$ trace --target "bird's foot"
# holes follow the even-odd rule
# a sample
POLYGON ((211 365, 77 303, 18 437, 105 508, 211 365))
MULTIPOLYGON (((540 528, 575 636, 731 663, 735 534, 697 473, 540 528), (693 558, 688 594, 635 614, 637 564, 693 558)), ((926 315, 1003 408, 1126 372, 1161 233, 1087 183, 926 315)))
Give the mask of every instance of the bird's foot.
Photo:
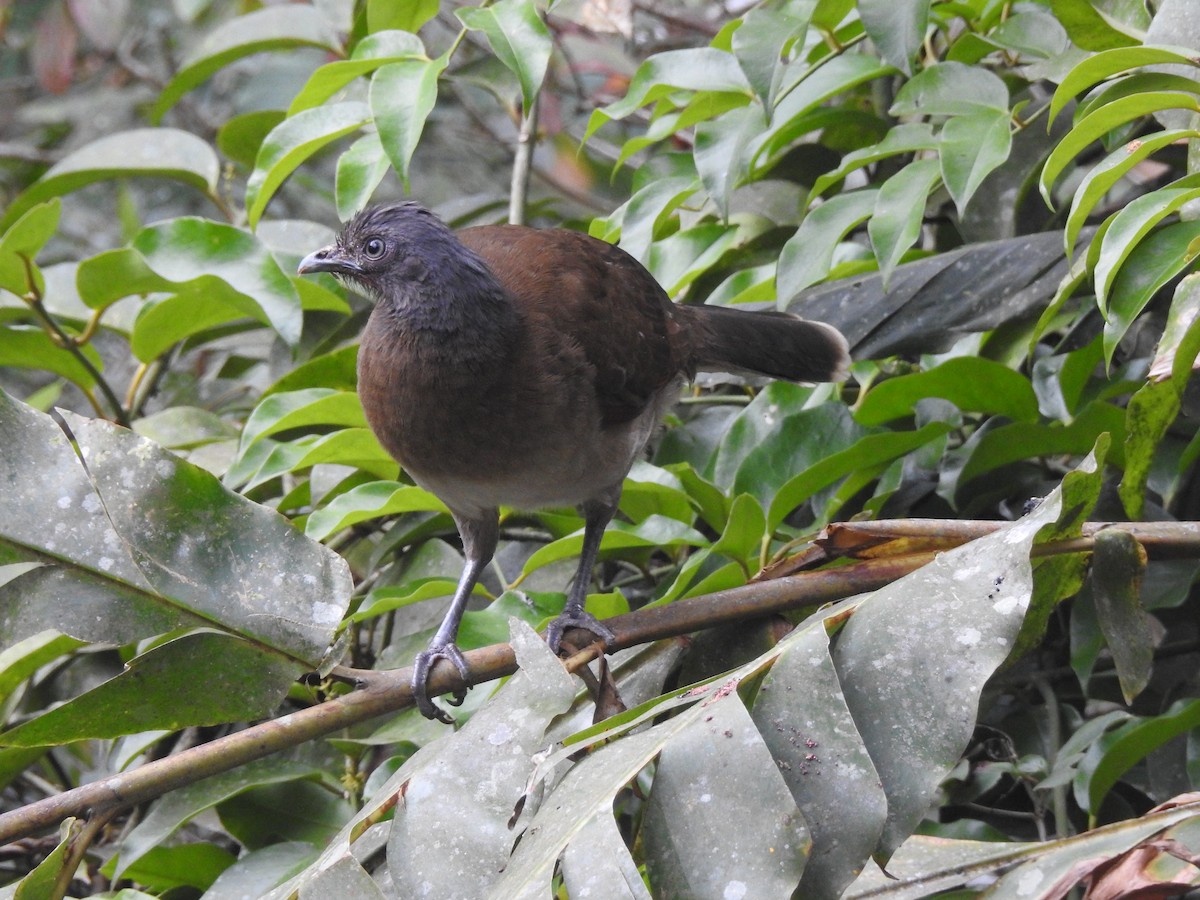
POLYGON ((608 644, 615 640, 615 635, 611 629, 593 615, 583 610, 575 610, 567 609, 548 625, 546 631, 546 638, 551 650, 557 654, 565 632, 573 627, 588 631, 603 643, 608 644))
MULTIPOLYGON (((437 720, 447 724, 453 724, 454 719, 432 701, 428 692, 428 679, 432 668, 437 660, 444 659, 453 664, 461 677, 465 680, 469 680, 470 670, 462 653, 453 641, 442 644, 432 644, 418 655, 414 662, 414 669, 411 683, 414 699, 419 710, 426 718, 437 720)), ((454 693, 449 701, 451 705, 458 706, 465 700, 466 690, 460 689, 454 693)))

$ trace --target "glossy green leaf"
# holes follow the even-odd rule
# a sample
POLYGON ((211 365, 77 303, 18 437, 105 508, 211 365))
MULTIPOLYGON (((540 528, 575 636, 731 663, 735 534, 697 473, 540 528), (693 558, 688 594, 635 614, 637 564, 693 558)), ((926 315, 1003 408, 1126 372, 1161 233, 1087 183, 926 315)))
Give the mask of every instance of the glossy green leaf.
POLYGON ((186 286, 169 295, 153 299, 141 307, 130 335, 130 350, 137 359, 143 362, 150 362, 160 357, 181 341, 256 314, 257 310, 223 282, 214 279, 209 283, 186 286))
MULTIPOLYGON (((672 549, 684 546, 703 546, 709 542, 699 533, 681 522, 654 514, 636 525, 617 521, 612 523, 605 532, 601 544, 601 552, 620 550, 653 548, 672 549)), ((533 553, 526 562, 522 570, 525 575, 552 563, 565 559, 578 557, 582 548, 583 533, 581 529, 575 533, 545 545, 533 553)))
POLYGON ((269 133, 260 148, 254 169, 247 183, 246 194, 247 217, 251 226, 256 225, 271 198, 286 178, 300 165, 328 144, 363 127, 371 120, 371 114, 366 105, 358 102, 327 104, 291 115, 269 133))
MULTIPOLYGON (((846 94, 860 85, 895 74, 895 69, 869 54, 840 54, 814 68, 804 67, 794 77, 800 80, 784 81, 769 127, 752 140, 754 164, 760 167, 788 150, 802 134, 852 118, 852 114, 843 107, 831 112, 819 108, 839 95, 846 94)), ((868 117, 868 122, 877 123, 875 117, 868 117)))
POLYGON ((752 105, 730 111, 721 116, 698 125, 695 132, 693 157, 702 182, 722 218, 728 219, 730 195, 747 173, 750 163, 748 150, 750 140, 765 124, 761 108, 752 105))
POLYGON ((705 222, 699 225, 677 232, 659 241, 652 246, 645 265, 670 295, 677 295, 712 267, 730 250, 738 244, 741 234, 738 226, 727 226, 714 222, 705 222))
POLYGON ((1071 252, 1086 221, 1097 205, 1114 186, 1145 159, 1156 152, 1177 142, 1200 136, 1200 132, 1188 130, 1172 130, 1147 135, 1118 148, 1113 151, 1089 171, 1074 192, 1071 207, 1064 232, 1064 241, 1067 252, 1071 252))
POLYGON ((1072 41, 1083 50, 1100 51, 1134 46, 1141 42, 1139 38, 1120 25, 1113 17, 1107 15, 1089 0, 1050 0, 1050 5, 1057 19, 1065 26, 1072 41))
POLYGON ((947 121, 941 133, 939 145, 942 178, 961 215, 984 179, 1008 159, 1012 144, 1010 125, 1010 114, 1006 111, 989 110, 953 117, 947 121))
POLYGON ((221 69, 244 57, 267 51, 290 50, 301 47, 315 47, 340 54, 342 49, 332 25, 322 12, 313 6, 287 4, 280 6, 270 6, 227 21, 211 32, 189 56, 165 87, 151 110, 151 120, 156 123, 184 95, 206 81, 221 69))
POLYGON ((1155 647, 1154 621, 1142 607, 1139 593, 1146 566, 1144 551, 1132 535, 1118 529, 1101 530, 1094 538, 1092 561, 1092 591, 1099 622, 1114 662, 1124 700, 1129 706, 1148 684, 1152 673, 1155 647))
POLYGON ((940 175, 938 161, 930 159, 921 159, 910 163, 882 184, 877 195, 875 209, 868 223, 868 232, 885 286, 902 256, 915 244, 921 233, 929 193, 938 182, 940 175))
POLYGON ((17 220, 0 238, 0 287, 22 297, 32 290, 42 295, 45 287, 44 281, 34 262, 38 254, 57 229, 61 210, 61 201, 56 198, 45 203, 32 207, 17 220))
POLYGON ((805 218, 796 232, 785 244, 780 252, 776 286, 778 302, 782 308, 805 288, 820 281, 828 275, 836 247, 848 233, 868 219, 876 208, 879 189, 865 189, 846 194, 837 195, 814 209, 805 218))
POLYGON ((120 132, 100 138, 76 150, 54 165, 37 181, 12 201, 0 219, 0 230, 5 230, 30 209, 47 199, 66 194, 98 181, 127 177, 158 177, 176 180, 195 188, 210 196, 215 194, 220 171, 219 160, 209 144, 189 132, 167 128, 145 128, 120 132))
POLYGON ((928 397, 939 397, 947 400, 963 411, 1003 416, 1019 421, 1035 422, 1038 418, 1038 402, 1030 382, 1026 377, 1004 365, 982 357, 955 357, 926 371, 884 380, 872 386, 861 400, 855 413, 855 419, 864 425, 877 425, 913 415, 916 403, 928 397))
POLYGON ((378 481, 357 487, 337 497, 325 507, 314 511, 306 523, 305 533, 314 540, 323 540, 336 532, 359 522, 391 514, 418 511, 449 512, 444 504, 432 494, 420 488, 391 481, 378 481))
MULTIPOLYGON (((83 646, 85 642, 48 630, 28 637, 0 650, 0 708, 4 705, 18 688, 41 668, 83 646)), ((32 563, 29 572, 37 565, 32 563)))
POLYGON ((166 844, 174 833, 192 818, 240 794, 266 785, 281 784, 317 777, 320 771, 315 764, 274 756, 247 763, 232 770, 195 781, 165 795, 153 803, 149 810, 122 842, 119 862, 113 876, 118 878, 152 849, 166 844))
POLYGON ((332 425, 365 427, 367 423, 356 393, 325 388, 311 388, 284 393, 274 393, 264 399, 254 410, 243 427, 241 441, 243 451, 262 438, 285 430, 320 425, 332 425))
POLYGON ((807 29, 815 2, 776 7, 761 5, 749 10, 732 36, 731 47, 738 64, 759 100, 769 121, 787 69, 787 50, 792 43, 801 42, 807 29))
MULTIPOLYGON (((293 99, 287 111, 289 116, 322 104, 355 79, 372 72, 386 64, 408 58, 425 58, 424 44, 411 30, 378 30, 357 43, 350 59, 331 62, 317 69, 293 99)), ((399 9, 411 9, 419 4, 414 3, 388 4, 399 9)))
POLYGON ((734 499, 730 507, 729 516, 726 526, 721 535, 711 548, 711 552, 723 554, 741 563, 748 568, 755 563, 762 548, 763 541, 767 536, 767 523, 762 506, 755 498, 748 494, 739 494, 734 499))
POLYGON ((925 122, 899 123, 889 130, 884 139, 875 144, 846 154, 837 168, 817 178, 811 190, 809 203, 852 172, 893 156, 936 149, 938 142, 929 123, 925 122))
POLYGON ((1072 98, 1106 79, 1146 65, 1171 63, 1195 66, 1189 52, 1164 47, 1142 46, 1130 46, 1102 51, 1089 56, 1073 67, 1054 92, 1049 112, 1050 119, 1054 119, 1072 98))
POLYGON ((1107 318, 1104 330, 1105 359, 1111 360, 1122 338, 1159 289, 1187 267, 1200 253, 1200 221, 1193 220, 1165 226, 1142 240, 1128 252, 1113 283, 1108 299, 1107 318))
POLYGON ((393 0, 367 0, 367 19, 369 32, 376 33, 388 29, 396 29, 414 33, 435 16, 438 10, 438 0, 412 0, 408 2, 398 3, 393 0))
POLYGON ((456 10, 457 17, 469 28, 483 32, 496 57, 516 76, 520 85, 525 111, 529 110, 538 94, 547 69, 553 45, 552 36, 540 16, 533 0, 500 0, 492 5, 456 10))
POLYGON ((52 562, 0 587, 0 606, 6 609, 0 642, 4 646, 51 627, 86 641, 123 644, 183 627, 215 627, 245 640, 269 667, 280 661, 295 673, 317 665, 349 600, 351 585, 347 564, 331 552, 304 538, 281 516, 223 488, 211 474, 172 455, 126 429, 62 412, 87 468, 62 430, 49 418, 0 395, 0 419, 13 451, 3 481, 11 487, 0 498, 0 552, 52 562), (22 461, 37 457, 40 466, 30 468, 22 461))
POLYGON ((335 199, 339 218, 344 221, 367 206, 374 192, 389 170, 389 160, 378 134, 365 134, 358 139, 338 159, 335 181, 335 199))
POLYGON ((268 715, 297 675, 294 663, 270 656, 247 641, 224 634, 202 631, 169 641, 131 660, 126 669, 109 681, 0 735, 0 743, 9 746, 36 746, 59 745, 85 739, 111 738, 154 729, 174 731, 190 726, 214 725, 268 715), (190 690, 200 682, 212 687, 209 691, 190 690))
MULTIPOLYGON (((868 470, 902 457, 918 448, 937 440, 951 430, 951 426, 943 422, 932 422, 913 432, 887 432, 864 435, 846 449, 827 455, 783 483, 770 499, 768 526, 775 529, 794 510, 818 491, 832 484, 841 478, 868 470)), ((752 465, 758 461, 753 454, 746 462, 752 465)))
POLYGON ((357 384, 356 365, 358 346, 354 344, 316 356, 294 368, 263 392, 263 397, 282 392, 314 387, 321 387, 352 392, 357 384))
POLYGON ((1093 273, 1098 301, 1102 310, 1107 309, 1110 291, 1117 276, 1129 257, 1145 240, 1150 231, 1165 218, 1181 209, 1184 205, 1200 196, 1200 174, 1182 178, 1168 186, 1132 200, 1113 216, 1111 224, 1100 239, 1100 251, 1093 273))
POLYGON ((640 261, 645 262, 657 231, 663 226, 675 210, 701 187, 698 178, 687 176, 678 176, 653 180, 634 194, 623 208, 615 212, 609 221, 617 219, 617 227, 598 233, 595 225, 604 221, 595 219, 592 232, 593 236, 612 241, 619 235, 622 249, 640 261))
POLYGON ((952 475, 955 485, 962 485, 977 477, 1001 467, 1021 460, 1062 455, 1083 455, 1092 448, 1100 434, 1108 431, 1113 437, 1115 463, 1119 465, 1124 461, 1119 451, 1125 436, 1123 411, 1106 403, 1096 402, 1091 404, 1069 424, 1015 423, 976 433, 962 449, 963 467, 955 473, 945 473, 944 478, 952 475))
POLYGON ((929 19, 931 0, 860 0, 858 6, 863 25, 868 35, 886 61, 907 75, 912 73, 911 63, 924 41, 929 19))
MULTIPOLYGON (((126 877, 149 889, 165 891, 186 886, 204 891, 210 888, 222 872, 229 868, 238 859, 230 851, 211 843, 201 842, 174 846, 159 846, 151 850, 123 873, 126 877)), ((112 875, 119 858, 113 855, 102 869, 105 874, 112 875)))
POLYGON ((217 133, 217 145, 223 155, 248 168, 253 168, 261 147, 268 134, 286 119, 285 111, 272 109, 251 111, 231 118, 221 125, 217 133))
POLYGON ((143 229, 130 245, 144 257, 149 268, 179 288, 187 287, 200 299, 209 289, 223 301, 236 305, 247 315, 273 327, 285 341, 294 345, 299 339, 302 321, 299 299, 294 285, 269 252, 252 234, 232 226, 205 219, 186 217, 165 221, 143 229))
MULTIPOLYGON (((43 329, 30 326, 0 326, 0 366, 47 371, 61 376, 73 383, 91 390, 96 384, 96 377, 83 363, 77 354, 58 345, 43 329)), ((93 346, 88 345, 78 349, 78 353, 90 361, 96 370, 103 371, 103 361, 93 346)))
POLYGON ((710 47, 667 51, 656 55, 647 60, 639 67, 622 99, 592 113, 584 137, 584 141, 606 122, 626 117, 641 107, 680 89, 693 91, 726 92, 751 95, 751 88, 733 54, 710 47))
POLYGON ((1105 797, 1125 772, 1168 741, 1200 726, 1200 699, 1178 700, 1164 714, 1126 724, 1105 739, 1092 745, 1076 778, 1076 799, 1093 815, 1097 814, 1105 797))
POLYGON ((1000 78, 989 70, 952 62, 945 62, 928 67, 915 75, 901 87, 889 112, 894 116, 922 115, 927 116, 949 116, 968 115, 982 111, 988 111, 1008 113, 1009 99, 1008 89, 1000 78))
POLYGON ((1059 177, 1070 163, 1089 145, 1120 126, 1143 116, 1166 109, 1184 109, 1194 112, 1200 111, 1200 100, 1193 95, 1179 92, 1149 92, 1120 99, 1091 112, 1076 124, 1051 152, 1043 167, 1039 182, 1041 192, 1047 203, 1051 203, 1051 191, 1059 177))
POLYGON ((328 434, 305 437, 291 442, 274 444, 264 458, 252 448, 236 460, 226 473, 224 479, 227 484, 240 486, 244 492, 281 475, 310 468, 319 464, 333 464, 354 467, 382 479, 395 479, 399 473, 399 466, 391 456, 384 450, 371 430, 364 427, 341 428, 328 434))
POLYGON ((415 59, 391 63, 379 69, 372 78, 370 93, 370 107, 384 149, 403 184, 407 187, 409 163, 437 97, 439 76, 449 62, 449 57, 443 56, 433 60, 415 59))

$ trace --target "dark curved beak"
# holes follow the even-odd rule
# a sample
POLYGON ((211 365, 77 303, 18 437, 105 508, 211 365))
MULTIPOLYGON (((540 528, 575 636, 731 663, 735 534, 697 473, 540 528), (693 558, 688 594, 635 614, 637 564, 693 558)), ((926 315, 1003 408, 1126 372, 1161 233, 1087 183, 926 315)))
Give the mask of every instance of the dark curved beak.
POLYGON ((342 255, 336 245, 332 245, 313 252, 302 259, 298 267, 298 274, 309 274, 323 272, 353 276, 362 274, 362 269, 358 264, 342 255))

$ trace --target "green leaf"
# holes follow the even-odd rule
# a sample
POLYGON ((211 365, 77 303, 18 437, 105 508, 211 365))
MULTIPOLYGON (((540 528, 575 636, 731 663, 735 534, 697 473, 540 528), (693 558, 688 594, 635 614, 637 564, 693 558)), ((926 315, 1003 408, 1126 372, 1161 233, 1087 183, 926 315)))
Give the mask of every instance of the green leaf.
POLYGON ((399 467, 393 458, 384 450, 370 429, 362 427, 348 427, 318 436, 307 436, 288 443, 271 444, 269 452, 264 455, 258 443, 237 458, 225 473, 224 480, 227 485, 238 485, 246 492, 281 475, 309 468, 318 464, 336 464, 359 468, 377 478, 393 479, 398 475, 399 467))
POLYGON ((540 90, 548 65, 553 45, 552 36, 539 15, 534 0, 501 0, 489 6, 458 9, 455 14, 469 29, 482 31, 497 58, 516 75, 521 89, 526 116, 540 90))
POLYGON ((865 30, 884 59, 889 63, 906 74, 911 74, 911 62, 922 45, 928 25, 931 0, 859 0, 859 13, 865 30))
POLYGON ((809 196, 809 205, 830 187, 842 180, 851 172, 893 156, 935 149, 938 145, 938 140, 934 135, 932 127, 928 122, 909 122, 896 125, 890 129, 884 139, 873 145, 859 149, 845 155, 836 170, 823 174, 815 180, 809 196))
POLYGON ((1169 63, 1195 65, 1190 51, 1148 46, 1130 46, 1102 51, 1089 56, 1073 67, 1055 91, 1049 111, 1049 117, 1052 121, 1072 98, 1098 83, 1119 74, 1148 65, 1169 63))
POLYGON ((877 425, 913 415, 915 404, 928 397, 938 397, 948 400, 962 411, 1004 416, 1018 421, 1037 422, 1039 413, 1037 398, 1029 380, 1023 375, 1004 365, 982 357, 955 357, 926 371, 884 380, 872 386, 861 400, 854 418, 863 425, 877 425))
POLYGON ((966 115, 956 116, 947 121, 941 133, 939 145, 942 178, 961 216, 975 192, 986 177, 1008 159, 1013 144, 1008 111, 985 110, 966 115))
POLYGON ((1142 518, 1146 487, 1159 445, 1181 410, 1183 396, 1200 348, 1200 275, 1192 274, 1184 278, 1176 288, 1169 313, 1167 326, 1148 375, 1149 381, 1130 398, 1126 410, 1126 468, 1118 490, 1125 512, 1134 520, 1142 518))
POLYGON ((403 184, 407 189, 409 163, 418 143, 426 121, 435 104, 438 88, 438 78, 449 62, 448 55, 433 60, 415 59, 391 63, 379 69, 373 76, 369 95, 371 111, 384 149, 403 184))
POLYGON ((365 134, 357 140, 338 159, 335 181, 335 200, 339 218, 345 221, 364 208, 389 169, 389 160, 378 134, 365 134))
POLYGON ((1145 552, 1129 532, 1109 528, 1096 533, 1093 544, 1092 567, 1092 591, 1100 626, 1112 656, 1125 702, 1129 706, 1148 684, 1152 673, 1155 643, 1152 617, 1144 610, 1139 597, 1141 582, 1146 570, 1145 552))
MULTIPOLYGON (((300 302, 295 287, 267 249, 252 234, 232 226, 205 219, 186 217, 165 221, 143 229, 134 239, 131 246, 141 253, 150 269, 173 284, 182 293, 184 288, 199 303, 198 314, 208 305, 231 304, 243 313, 272 326, 288 344, 298 343, 302 322, 300 302)), ((152 342, 153 336, 143 335, 152 342)))
POLYGON ((61 201, 56 198, 31 208, 18 219, 0 238, 0 287, 21 297, 32 290, 41 295, 45 290, 44 280, 33 261, 57 228, 61 210, 61 201), (31 275, 34 283, 30 283, 31 275))
POLYGON ((1082 49, 1092 51, 1101 51, 1141 44, 1140 38, 1131 34, 1089 0, 1050 0, 1050 6, 1059 22, 1065 27, 1073 43, 1082 49))
POLYGON ((1091 213, 1108 192, 1136 166, 1152 154, 1165 147, 1200 136, 1200 132, 1189 130, 1173 130, 1156 133, 1139 138, 1114 150, 1088 172, 1074 192, 1070 211, 1064 231, 1064 243, 1067 253, 1072 252, 1079 234, 1091 213))
MULTIPOLYGON (((123 873, 125 877, 153 890, 166 892, 174 888, 189 886, 204 891, 211 887, 221 873, 234 864, 237 858, 230 851, 210 843, 192 843, 176 846, 159 846, 152 849, 123 873)), ((113 856, 101 869, 111 877, 119 860, 119 856, 113 856)))
POLYGON ((1026 459, 1062 455, 1082 455, 1091 450, 1100 434, 1107 431, 1114 437, 1114 464, 1123 465, 1123 455, 1117 452, 1125 436, 1123 411, 1103 402, 1093 402, 1069 424, 1015 423, 977 432, 962 448, 963 466, 957 473, 947 472, 945 476, 957 486, 1002 466, 1026 459))
POLYGON ((1128 723, 1102 741, 1093 744, 1086 756, 1075 781, 1075 795, 1080 804, 1095 817, 1105 797, 1122 775, 1152 752, 1174 738, 1200 726, 1200 699, 1176 701, 1165 713, 1158 716, 1128 723))
POLYGON ((767 521, 759 501, 749 494, 739 494, 734 499, 730 508, 728 522, 720 537, 711 547, 711 552, 723 554, 739 562, 747 569, 752 565, 756 565, 763 541, 767 534, 767 521))
POLYGON ((1070 162, 1092 143, 1120 126, 1146 115, 1166 109, 1185 109, 1195 112, 1200 111, 1200 102, 1194 95, 1178 92, 1149 92, 1118 99, 1091 112, 1078 122, 1051 152, 1043 167, 1039 182, 1041 192, 1047 203, 1052 204, 1051 192, 1055 183, 1070 162))
POLYGON ((769 121, 787 69, 786 53, 790 45, 801 42, 807 30, 815 2, 778 7, 760 5, 749 10, 732 36, 731 47, 738 64, 762 105, 769 121))
POLYGON ((208 143, 186 131, 167 128, 145 128, 119 132, 96 140, 76 150, 53 166, 37 181, 11 202, 0 220, 0 229, 6 230, 31 208, 50 198, 66 194, 98 181, 137 176, 170 178, 196 188, 209 196, 215 195, 220 171, 220 162, 208 143))
POLYGON ((270 6, 224 22, 206 37, 187 59, 164 88, 150 112, 151 120, 156 123, 184 95, 236 60, 261 52, 309 47, 315 47, 339 54, 343 51, 331 23, 316 7, 286 3, 280 6, 270 6))
MULTIPOLYGON (((410 30, 380 30, 367 36, 356 45, 350 59, 331 62, 317 69, 293 99, 287 111, 289 116, 322 104, 356 78, 374 71, 385 64, 409 58, 425 58, 425 49, 421 40, 410 30)), ((388 4, 399 10, 408 10, 418 5, 417 3, 388 4)))
POLYGON ((644 187, 635 192, 622 208, 614 212, 608 223, 601 219, 593 220, 592 235, 607 240, 615 240, 619 234, 622 249, 638 260, 645 262, 656 235, 665 224, 674 211, 701 187, 698 178, 691 176, 677 176, 652 180, 644 187), (597 233, 596 226, 601 223, 610 225, 607 230, 597 233))
POLYGON ((585 142, 601 126, 610 120, 624 118, 643 106, 664 97, 677 90, 736 93, 750 96, 752 90, 734 56, 724 51, 709 47, 667 51, 651 57, 639 67, 622 99, 592 113, 584 137, 585 142))
POLYGON ((1100 308, 1106 311, 1109 293, 1118 274, 1133 251, 1142 244, 1152 229, 1165 218, 1181 209, 1184 205, 1200 196, 1200 174, 1184 177, 1163 188, 1133 199, 1112 216, 1111 224, 1100 238, 1100 248, 1093 274, 1100 308))
POLYGON ((295 672, 315 665, 325 651, 350 597, 349 569, 341 558, 302 536, 281 516, 223 488, 211 474, 174 456, 126 429, 62 412, 75 443, 49 418, 0 394, 0 425, 13 453, 0 457, 0 480, 10 487, 0 494, 0 554, 48 563, 0 587, 0 602, 6 609, 0 645, 8 645, 50 627, 86 641, 124 644, 184 627, 218 628, 243 639, 264 657, 264 666, 280 660, 295 672), (40 461, 36 468, 24 463, 34 457, 40 461))
POLYGON ((268 134, 259 150, 254 169, 247 183, 246 192, 246 212, 251 228, 256 225, 268 202, 286 178, 301 164, 328 144, 359 129, 371 121, 371 114, 366 105, 358 102, 327 104, 289 116, 268 134))
MULTIPOLYGON (((947 422, 932 422, 915 431, 907 432, 888 432, 864 435, 848 448, 826 456, 782 484, 770 499, 768 526, 772 529, 777 528, 790 513, 820 490, 832 484, 843 477, 882 466, 938 439, 953 429, 947 422)), ((756 454, 747 459, 748 465, 757 462, 756 454)), ((822 517, 827 518, 837 511, 830 509, 822 517)))
POLYGON ((1003 112, 1007 115, 1009 111, 1009 92, 1003 81, 989 70, 954 62, 945 62, 928 67, 915 75, 901 87, 889 112, 893 116, 923 115, 928 116, 947 116, 970 115, 982 111, 1003 112))
MULTIPOLYGON (((654 548, 672 549, 684 546, 702 546, 709 543, 701 534, 681 522, 658 515, 653 515, 636 524, 614 521, 605 532, 601 544, 601 551, 654 548)), ((526 575, 542 567, 564 559, 578 557, 582 548, 583 530, 579 531, 541 547, 530 556, 521 572, 526 575)))
POLYGON ((805 218, 796 232, 784 245, 780 252, 776 286, 777 301, 782 308, 805 288, 822 280, 828 275, 835 249, 843 237, 871 216, 877 204, 878 189, 865 189, 851 193, 837 195, 814 209, 805 218))
POLYGON ((343 529, 359 522, 391 514, 418 511, 448 512, 446 506, 434 495, 420 488, 391 481, 378 481, 357 487, 337 497, 326 506, 312 513, 306 522, 305 533, 314 540, 322 540, 343 529))
POLYGON ((874 211, 868 224, 868 232, 879 266, 884 285, 888 284, 891 274, 905 252, 915 244, 921 233, 928 196, 939 179, 939 163, 932 159, 921 159, 910 163, 882 184, 878 192, 874 211))
MULTIPOLYGON (((96 385, 95 375, 80 361, 77 355, 59 346, 42 328, 19 326, 0 327, 0 367, 6 366, 48 371, 61 376, 83 388, 90 389, 96 385)), ((97 371, 103 371, 103 362, 96 350, 90 344, 79 348, 79 352, 90 361, 97 371)))
POLYGON ((261 147, 268 134, 285 120, 286 114, 281 110, 258 110, 234 116, 226 121, 219 127, 217 135, 217 146, 225 156, 248 168, 253 168, 261 147))
POLYGON ((747 151, 751 140, 765 124, 761 108, 753 105, 730 111, 716 118, 698 125, 695 132, 693 157, 701 180, 715 204, 722 219, 728 220, 730 195, 748 173, 750 160, 747 151))
POLYGON ((1157 291, 1191 263, 1200 251, 1200 219, 1172 224, 1162 228, 1142 240, 1129 251, 1113 284, 1109 298, 1104 334, 1105 359, 1110 361, 1122 338, 1157 291))
POLYGON ((269 656, 251 643, 229 635, 203 631, 174 639, 132 659, 123 672, 97 687, 0 735, 0 745, 25 747, 59 745, 81 740, 110 738, 156 729, 174 731, 191 726, 213 725, 269 715, 297 675, 294 663, 269 656), (199 682, 212 688, 204 691, 191 690, 199 682))
POLYGON ((367 14, 368 30, 373 33, 381 32, 386 29, 397 29, 408 32, 416 32, 438 13, 438 0, 410 0, 398 3, 393 0, 367 0, 367 14))
POLYGON ((243 453, 258 440, 284 430, 319 425, 332 425, 365 427, 367 423, 356 392, 324 388, 312 388, 283 393, 274 393, 263 399, 251 414, 243 428, 240 447, 243 453))

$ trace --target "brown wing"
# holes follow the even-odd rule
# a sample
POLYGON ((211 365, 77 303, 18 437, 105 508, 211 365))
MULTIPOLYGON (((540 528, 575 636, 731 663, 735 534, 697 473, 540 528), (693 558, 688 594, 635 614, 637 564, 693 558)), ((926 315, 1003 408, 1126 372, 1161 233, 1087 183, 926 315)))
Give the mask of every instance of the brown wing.
POLYGON ((470 228, 457 233, 463 243, 483 258, 501 283, 517 298, 533 334, 553 332, 570 337, 595 373, 594 380, 603 427, 629 422, 644 410, 658 391, 690 366, 686 341, 675 315, 677 309, 647 270, 620 248, 578 232, 503 225, 470 228))

